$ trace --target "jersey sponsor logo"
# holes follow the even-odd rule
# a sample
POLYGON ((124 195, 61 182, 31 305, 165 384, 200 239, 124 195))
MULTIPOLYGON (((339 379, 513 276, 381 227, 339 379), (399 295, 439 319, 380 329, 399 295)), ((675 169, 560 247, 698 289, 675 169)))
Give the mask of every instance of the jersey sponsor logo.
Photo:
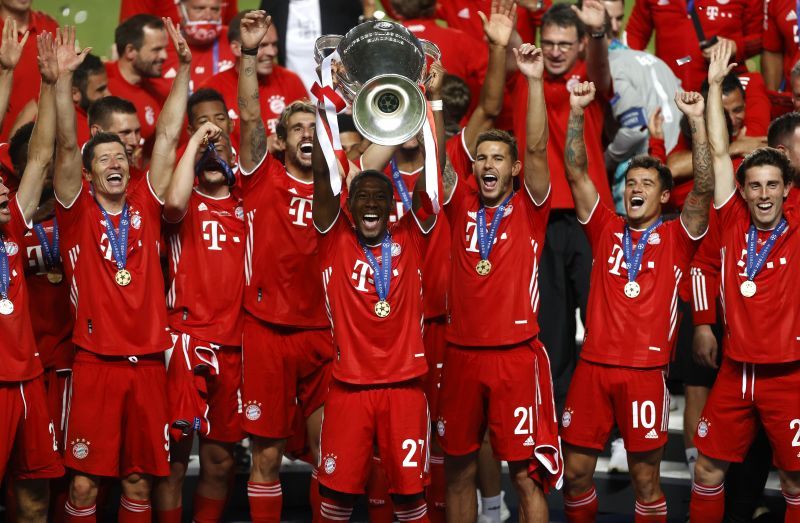
POLYGON ((444 437, 445 433, 446 426, 446 422, 441 418, 440 417, 437 421, 436 427, 437 433, 440 437, 444 437))
POLYGON ((78 438, 70 442, 72 449, 72 453, 73 457, 79 460, 82 460, 88 457, 90 449, 89 447, 91 443, 87 440, 83 438, 78 438))
POLYGON ((282 95, 271 95, 268 100, 268 104, 271 112, 275 114, 280 115, 284 110, 286 106, 285 99, 282 95))
POLYGON ((43 250, 40 244, 38 245, 32 245, 27 247, 28 266, 37 270, 37 274, 43 274, 46 270, 46 266, 44 261, 43 250))
POLYGON ((5 241, 5 248, 6 252, 9 257, 12 256, 16 255, 19 251, 19 247, 16 242, 10 241, 5 241))
POLYGON ((333 474, 336 468, 336 461, 337 457, 332 454, 328 454, 324 457, 323 464, 325 473, 329 475, 333 474))
POLYGON ((261 416, 262 412, 261 407, 261 403, 254 401, 249 401, 245 403, 244 412, 245 416, 248 420, 253 421, 258 420, 261 416))
POLYGON ((270 134, 274 134, 276 132, 276 128, 279 120, 279 118, 269 118, 266 123, 268 128, 270 132, 270 134))
POLYGON ((562 426, 565 428, 569 427, 571 423, 572 419, 573 410, 571 408, 567 407, 564 411, 562 415, 562 426))
POLYGON ((719 8, 716 6, 708 6, 706 9, 706 15, 709 20, 716 20, 717 18, 720 14, 719 8))
POLYGON ((222 249, 220 243, 227 241, 227 235, 223 226, 217 220, 206 220, 201 223, 203 234, 203 240, 210 243, 207 250, 221 251, 222 249))
MULTIPOLYGON (((367 283, 368 283, 374 286, 374 278, 373 280, 374 273, 370 265, 366 261, 356 260, 351 277, 354 282, 356 282, 355 286, 356 290, 363 292, 368 292, 367 283)), ((392 272, 394 278, 400 275, 398 271, 395 267, 392 272)), ((382 264, 382 260, 380 256, 377 258, 378 262, 382 264)))
POLYGON ((658 434, 654 428, 653 428, 645 435, 645 439, 658 439, 658 434))
POLYGON ((698 423, 697 429, 697 433, 699 437, 703 438, 708 435, 711 424, 705 417, 701 417, 698 423))
POLYGON ((303 227, 307 227, 312 219, 312 200, 297 196, 299 197, 293 197, 289 205, 289 215, 295 217, 292 221, 293 224, 303 227))
POLYGON ((154 125, 155 121, 155 110, 150 106, 146 106, 145 109, 145 119, 149 126, 150 125, 154 125))

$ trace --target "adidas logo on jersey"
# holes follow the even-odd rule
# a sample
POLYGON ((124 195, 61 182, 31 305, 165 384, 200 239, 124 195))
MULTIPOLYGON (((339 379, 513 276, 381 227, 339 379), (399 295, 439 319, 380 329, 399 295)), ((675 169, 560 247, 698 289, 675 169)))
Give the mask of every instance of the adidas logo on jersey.
POLYGON ((469 19, 470 15, 469 8, 465 7, 458 12, 457 16, 461 18, 468 19, 469 19))
POLYGON ((535 444, 534 440, 530 434, 523 444, 523 446, 527 447, 531 447, 535 444))
POLYGON ((647 434, 646 433, 645 439, 658 439, 658 434, 653 427, 647 434))
POLYGON ((792 10, 786 15, 785 20, 788 21, 793 21, 797 20, 797 14, 795 10, 792 10))

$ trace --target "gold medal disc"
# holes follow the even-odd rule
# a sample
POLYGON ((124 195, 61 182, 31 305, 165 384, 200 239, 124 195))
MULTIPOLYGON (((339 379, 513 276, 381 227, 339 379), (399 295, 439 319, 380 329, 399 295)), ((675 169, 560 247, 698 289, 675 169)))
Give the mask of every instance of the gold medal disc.
POLYGON ((476 271, 479 275, 484 276, 488 275, 491 272, 492 266, 491 262, 487 259, 481 259, 477 264, 475 268, 476 271))
POLYGON ((47 279, 51 284, 56 285, 63 281, 63 273, 59 269, 53 268, 54 269, 49 269, 47 275, 47 279))
POLYGON ((379 300, 375 305, 374 309, 375 313, 378 317, 383 318, 387 317, 390 313, 390 307, 389 303, 385 300, 379 300))
POLYGON ((115 276, 115 280, 118 285, 123 287, 129 285, 131 282, 131 275, 129 271, 125 269, 121 269, 116 272, 115 276))

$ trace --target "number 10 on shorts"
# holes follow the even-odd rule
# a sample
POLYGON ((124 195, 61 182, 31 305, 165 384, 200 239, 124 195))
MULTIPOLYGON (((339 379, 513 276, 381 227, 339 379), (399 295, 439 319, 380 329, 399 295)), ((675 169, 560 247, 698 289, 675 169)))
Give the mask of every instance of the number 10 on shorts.
POLYGON ((656 416, 656 409, 653 401, 648 400, 641 403, 641 407, 638 401, 632 401, 632 428, 639 428, 640 421, 643 428, 648 429, 654 428, 656 416))

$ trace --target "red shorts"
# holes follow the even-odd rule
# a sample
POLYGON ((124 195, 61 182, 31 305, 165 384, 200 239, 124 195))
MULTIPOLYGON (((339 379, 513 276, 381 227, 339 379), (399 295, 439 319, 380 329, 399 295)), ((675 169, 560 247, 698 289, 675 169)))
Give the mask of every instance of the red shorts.
POLYGON ((64 471, 56 439, 55 427, 48 412, 46 394, 42 376, 23 382, 0 382, 0 479, 5 475, 6 469, 16 479, 41 479, 62 477, 64 471))
POLYGON ((67 398, 69 393, 71 378, 71 369, 57 370, 53 368, 44 370, 44 383, 46 391, 47 403, 47 408, 54 423, 54 428, 60 451, 63 453, 64 448, 64 431, 66 423, 66 410, 67 398))
POLYGON ((263 322, 248 314, 245 318, 242 353, 243 361, 243 373, 242 394, 243 410, 242 427, 246 433, 267 438, 287 438, 293 434, 295 425, 295 409, 300 408, 304 419, 323 405, 330 381, 330 365, 333 355, 332 335, 330 329, 301 330, 281 327, 263 322))
POLYGON ((374 449, 376 445, 386 472, 389 494, 411 495, 423 492, 427 480, 428 468, 430 421, 422 385, 419 381, 372 387, 355 386, 332 380, 326 403, 321 439, 321 450, 318 477, 320 484, 337 492, 356 494, 362 494, 371 468, 374 449))
POLYGON ((423 340, 425 351, 425 355, 428 367, 428 372, 425 378, 424 386, 432 419, 436 419, 438 412, 438 401, 440 392, 442 371, 443 367, 446 342, 446 317, 438 317, 430 320, 426 319, 424 323, 423 340))
POLYGON ((773 462, 778 469, 789 471, 800 471, 800 362, 781 364, 747 364, 724 358, 699 422, 694 440, 699 451, 708 457, 729 462, 742 462, 755 436, 760 422, 769 438, 773 452, 773 462))
POLYGON ((169 474, 169 455, 168 412, 166 393, 166 372, 163 354, 159 353, 135 358, 105 357, 78 349, 75 359, 68 407, 68 420, 65 437, 65 464, 70 468, 83 473, 100 476, 124 477, 137 472, 163 477, 169 474))
MULTIPOLYGON (((522 461, 531 459, 537 438, 537 384, 536 361, 540 353, 544 353, 543 345, 534 338, 521 344, 502 348, 467 348, 448 343, 445 356, 436 428, 442 448, 446 454, 454 456, 466 455, 479 449, 488 426, 493 451, 496 458, 509 461, 522 461)), ((546 377, 540 376, 539 387, 553 388, 548 372, 546 377)))
POLYGON ((618 427, 625 443, 626 450, 633 452, 647 452, 664 446, 667 441, 669 413, 669 394, 664 381, 664 373, 661 368, 641 369, 600 365, 580 359, 571 380, 561 422, 561 434, 563 441, 572 445, 602 451, 614 425, 618 427))
POLYGON ((202 341, 183 333, 172 331, 173 348, 168 359, 167 384, 169 403, 169 416, 173 439, 178 439, 181 432, 176 426, 176 421, 186 423, 206 439, 223 442, 236 442, 242 439, 240 393, 242 368, 240 347, 222 346, 202 341))

